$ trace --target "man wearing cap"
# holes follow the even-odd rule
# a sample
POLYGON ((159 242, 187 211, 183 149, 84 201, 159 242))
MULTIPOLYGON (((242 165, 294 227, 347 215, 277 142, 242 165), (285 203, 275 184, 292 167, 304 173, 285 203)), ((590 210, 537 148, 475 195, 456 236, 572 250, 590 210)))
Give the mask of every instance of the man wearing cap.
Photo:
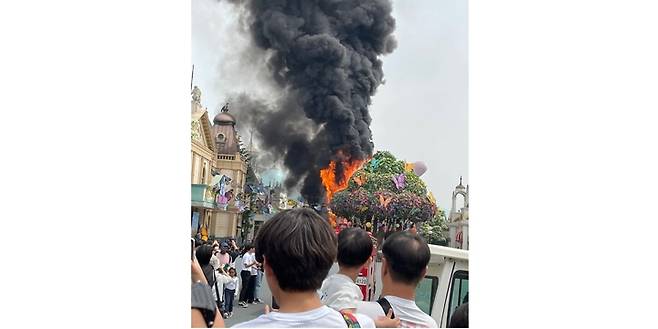
POLYGON ((218 258, 220 267, 222 267, 227 264, 231 264, 231 258, 228 252, 229 248, 228 243, 224 242, 222 242, 220 246, 220 251, 217 256, 218 258))

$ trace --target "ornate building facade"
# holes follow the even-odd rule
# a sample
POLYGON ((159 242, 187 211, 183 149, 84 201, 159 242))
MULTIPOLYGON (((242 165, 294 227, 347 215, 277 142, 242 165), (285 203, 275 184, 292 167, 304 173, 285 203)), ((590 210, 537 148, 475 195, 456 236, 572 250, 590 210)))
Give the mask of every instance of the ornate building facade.
POLYGON ((203 238, 218 238, 237 237, 242 208, 245 201, 240 199, 244 189, 247 167, 239 152, 239 139, 235 127, 235 118, 228 111, 228 106, 224 107, 220 113, 214 118, 211 126, 208 116, 208 110, 201 105, 201 91, 195 86, 192 92, 192 145, 191 149, 192 157, 192 196, 191 200, 192 224, 192 236, 200 232, 203 238))
POLYGON ((212 133, 215 139, 216 151, 215 157, 216 163, 214 174, 214 180, 219 187, 217 198, 217 205, 219 210, 215 212, 211 223, 210 230, 215 237, 231 237, 235 238, 239 235, 238 231, 241 220, 242 207, 249 202, 242 197, 244 190, 247 172, 247 165, 240 153, 239 137, 235 127, 237 122, 229 110, 227 103, 213 119, 212 133))

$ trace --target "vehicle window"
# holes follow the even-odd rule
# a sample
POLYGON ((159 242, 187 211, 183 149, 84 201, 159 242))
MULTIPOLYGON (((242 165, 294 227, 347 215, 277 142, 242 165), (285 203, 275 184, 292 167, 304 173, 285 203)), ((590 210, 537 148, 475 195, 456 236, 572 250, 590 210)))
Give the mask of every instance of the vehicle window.
POLYGON ((415 301, 418 307, 424 312, 429 315, 431 315, 432 307, 434 303, 435 296, 438 285, 438 277, 434 276, 426 276, 421 280, 416 289, 415 297, 415 301))
POLYGON ((450 323, 451 316, 456 308, 460 305, 468 301, 468 283, 469 285, 468 271, 456 271, 453 277, 452 285, 451 290, 451 297, 450 297, 448 314, 447 323, 450 323))

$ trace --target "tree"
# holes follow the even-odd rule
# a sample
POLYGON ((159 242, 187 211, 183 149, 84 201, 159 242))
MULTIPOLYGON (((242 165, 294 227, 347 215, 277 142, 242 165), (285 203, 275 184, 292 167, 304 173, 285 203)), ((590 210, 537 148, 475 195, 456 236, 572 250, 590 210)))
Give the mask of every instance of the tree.
POLYGON ((242 213, 241 224, 241 237, 244 242, 254 226, 253 222, 255 213, 254 213, 253 209, 255 209, 256 193, 250 186, 254 186, 258 183, 258 179, 253 168, 251 160, 251 155, 248 150, 244 146, 240 136, 238 136, 239 146, 239 151, 241 158, 247 164, 247 170, 245 182, 245 188, 241 196, 248 205, 242 213))
POLYGON ((436 214, 431 220, 426 222, 422 224, 419 231, 425 239, 427 243, 431 244, 447 246, 447 233, 448 229, 445 212, 443 210, 439 209, 436 214))

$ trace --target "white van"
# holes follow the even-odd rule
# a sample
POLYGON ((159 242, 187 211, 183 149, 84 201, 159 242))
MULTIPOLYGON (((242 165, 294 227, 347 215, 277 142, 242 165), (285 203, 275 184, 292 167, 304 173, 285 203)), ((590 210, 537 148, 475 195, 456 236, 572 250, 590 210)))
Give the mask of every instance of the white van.
POLYGON ((447 327, 451 317, 457 307, 462 304, 468 301, 469 280, 468 273, 468 251, 464 250, 434 245, 429 245, 431 254, 431 258, 425 278, 419 284, 416 290, 416 303, 423 311, 431 316, 437 323, 441 327, 447 327))

